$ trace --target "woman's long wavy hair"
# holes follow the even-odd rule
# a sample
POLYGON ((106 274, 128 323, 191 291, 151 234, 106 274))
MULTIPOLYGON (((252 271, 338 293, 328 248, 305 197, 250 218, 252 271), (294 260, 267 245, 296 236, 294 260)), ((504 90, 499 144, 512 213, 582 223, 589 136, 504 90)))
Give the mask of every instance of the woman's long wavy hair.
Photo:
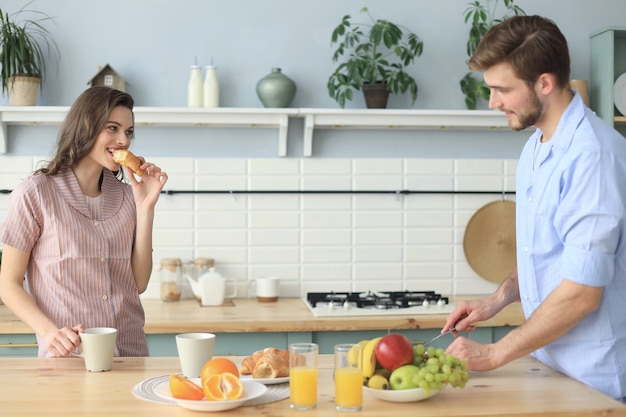
MULTIPOLYGON (((54 156, 45 167, 39 169, 35 172, 47 175, 55 175, 61 170, 75 165, 90 153, 99 134, 105 127, 111 112, 115 107, 122 106, 128 108, 132 113, 134 105, 133 97, 124 92, 104 86, 94 86, 84 91, 76 100, 71 107, 60 129, 57 140, 57 148, 54 156)), ((121 168, 116 174, 119 179, 123 171, 121 168)))

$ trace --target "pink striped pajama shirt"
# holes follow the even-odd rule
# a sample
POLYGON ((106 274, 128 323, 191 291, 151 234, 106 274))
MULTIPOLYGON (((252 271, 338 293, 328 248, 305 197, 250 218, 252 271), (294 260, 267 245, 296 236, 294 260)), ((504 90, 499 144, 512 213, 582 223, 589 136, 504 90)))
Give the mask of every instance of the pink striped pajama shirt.
MULTIPOLYGON (((73 171, 68 168, 53 176, 35 174, 18 185, 11 195, 8 213, 0 228, 0 241, 9 246, 31 253, 26 275, 28 290, 43 313, 60 327, 82 324, 86 327, 114 327, 118 329, 116 356, 149 356, 144 329, 144 313, 132 273, 131 258, 135 235, 136 213, 131 187, 118 181, 112 173, 105 168, 99 207, 98 200, 90 202, 95 216, 91 215, 87 199, 82 193, 73 171)), ((43 343, 39 340, 39 356, 47 355, 43 343)))

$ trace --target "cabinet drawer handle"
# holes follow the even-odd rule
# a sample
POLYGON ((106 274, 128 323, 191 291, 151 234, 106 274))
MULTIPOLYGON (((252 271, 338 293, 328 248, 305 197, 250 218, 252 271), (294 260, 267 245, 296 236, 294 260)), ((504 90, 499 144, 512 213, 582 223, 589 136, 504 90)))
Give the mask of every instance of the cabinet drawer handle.
POLYGON ((6 344, 0 344, 0 348, 25 348, 38 347, 38 343, 10 343, 6 344))

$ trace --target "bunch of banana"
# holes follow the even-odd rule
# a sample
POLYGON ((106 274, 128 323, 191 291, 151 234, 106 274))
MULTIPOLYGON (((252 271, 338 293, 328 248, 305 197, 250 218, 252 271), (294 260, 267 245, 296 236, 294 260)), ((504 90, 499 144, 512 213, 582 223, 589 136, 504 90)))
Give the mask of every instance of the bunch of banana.
MULTIPOLYGON (((362 346, 362 371, 364 379, 364 385, 376 389, 389 389, 390 385, 388 380, 390 372, 379 367, 375 355, 375 348, 379 341, 383 337, 378 337, 371 340, 362 340, 357 343, 362 346)), ((357 363, 356 353, 349 352, 349 359, 351 363, 357 363)))
POLYGON ((373 376, 377 366, 377 362, 375 354, 375 348, 379 341, 383 337, 378 337, 371 340, 367 341, 363 349, 363 375, 366 381, 373 376))

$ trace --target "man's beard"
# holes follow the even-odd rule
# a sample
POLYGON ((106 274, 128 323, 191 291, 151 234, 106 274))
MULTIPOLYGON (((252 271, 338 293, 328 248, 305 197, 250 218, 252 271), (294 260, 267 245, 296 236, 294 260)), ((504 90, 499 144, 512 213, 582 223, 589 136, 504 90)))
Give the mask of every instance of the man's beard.
POLYGON ((516 114, 519 123, 516 125, 510 125, 511 128, 516 131, 520 131, 535 125, 540 119, 543 115, 544 111, 544 107, 538 98, 534 90, 530 89, 529 106, 529 111, 524 114, 516 114))

